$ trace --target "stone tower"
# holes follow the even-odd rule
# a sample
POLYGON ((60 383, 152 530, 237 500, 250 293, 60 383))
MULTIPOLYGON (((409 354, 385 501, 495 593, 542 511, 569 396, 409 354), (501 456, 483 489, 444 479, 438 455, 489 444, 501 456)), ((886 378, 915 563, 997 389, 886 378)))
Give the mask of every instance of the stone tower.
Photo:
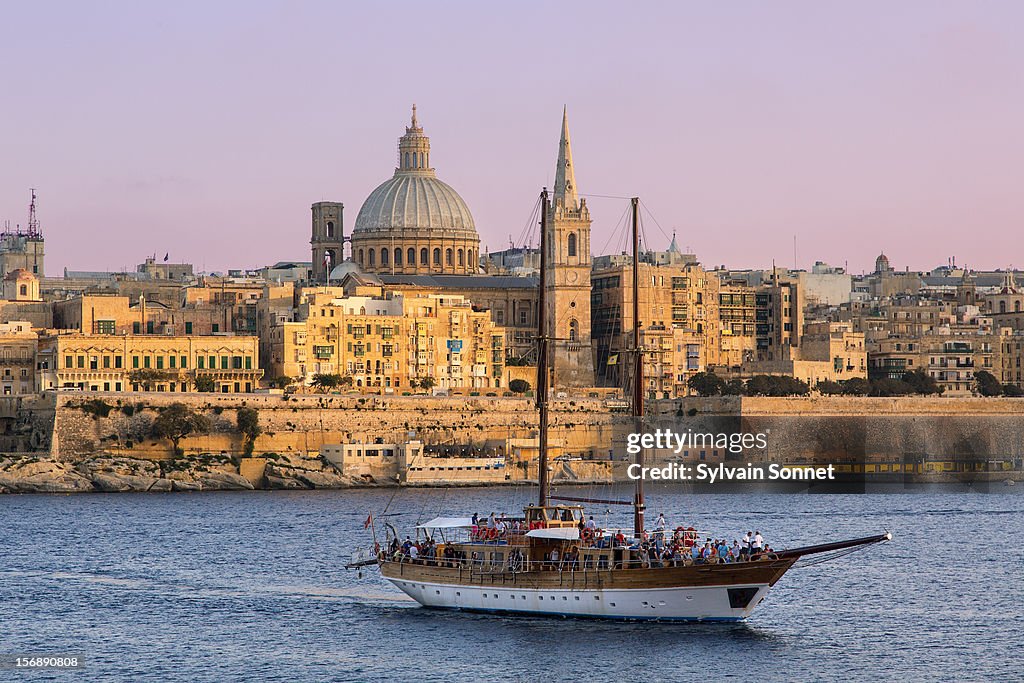
POLYGON ((548 259, 552 269, 546 288, 546 330, 554 339, 554 385, 556 389, 564 387, 589 387, 594 385, 594 365, 591 341, 591 255, 590 234, 591 220, 585 200, 578 197, 573 166, 567 117, 567 113, 564 109, 555 181, 547 221, 548 259))
POLYGON ((328 273, 342 261, 344 256, 343 245, 343 204, 334 202, 318 202, 312 205, 312 235, 311 239, 312 253, 312 278, 314 282, 321 283, 326 282, 328 273))

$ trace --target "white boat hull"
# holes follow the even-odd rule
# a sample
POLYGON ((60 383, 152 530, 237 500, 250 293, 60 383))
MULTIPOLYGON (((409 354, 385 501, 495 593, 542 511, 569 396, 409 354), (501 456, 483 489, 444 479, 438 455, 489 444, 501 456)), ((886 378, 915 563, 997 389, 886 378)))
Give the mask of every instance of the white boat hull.
POLYGON ((424 607, 485 612, 519 613, 536 615, 630 620, 739 621, 745 619, 764 598, 770 587, 766 584, 750 584, 713 586, 629 589, 540 589, 521 587, 487 587, 414 581, 398 577, 387 577, 393 584, 424 607), (728 589, 754 588, 758 591, 744 608, 731 608, 728 589))

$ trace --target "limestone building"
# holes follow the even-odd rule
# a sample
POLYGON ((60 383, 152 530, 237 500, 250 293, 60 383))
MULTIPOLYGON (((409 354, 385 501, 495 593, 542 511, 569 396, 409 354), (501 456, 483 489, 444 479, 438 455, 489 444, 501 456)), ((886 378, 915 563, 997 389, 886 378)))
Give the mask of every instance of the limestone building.
POLYGON ((505 331, 493 323, 488 312, 476 310, 465 297, 448 294, 409 294, 387 291, 375 285, 360 285, 348 279, 346 288, 310 288, 299 292, 293 321, 282 320, 270 327, 266 365, 268 377, 287 376, 308 384, 316 374, 337 374, 351 378, 353 388, 374 390, 384 393, 402 393, 414 388, 412 382, 431 377, 440 389, 462 393, 484 392, 504 387, 505 331))
POLYGON ((31 323, 24 321, 17 321, 0 324, 0 393, 5 396, 35 393, 36 389, 36 363, 38 340, 37 333, 33 331, 31 323))
POLYGON ((573 164, 567 114, 564 109, 553 193, 547 216, 547 257, 552 270, 546 281, 546 333, 553 338, 553 356, 554 386, 559 387, 589 387, 595 384, 593 347, 591 341, 591 220, 585 199, 578 196, 573 164))
POLYGON ((344 207, 343 203, 329 202, 317 202, 312 205, 312 236, 311 240, 312 252, 312 281, 316 283, 326 283, 327 276, 333 268, 343 260, 344 252, 343 213, 344 207))
POLYGON ((204 388, 219 393, 248 393, 257 388, 263 373, 259 366, 258 341, 256 337, 222 335, 210 336, 182 336, 111 334, 85 334, 72 332, 44 335, 39 342, 40 389, 73 388, 89 391, 120 392, 156 391, 161 392, 189 392, 204 388))
POLYGON ((16 270, 21 269, 33 274, 40 279, 45 276, 44 264, 45 247, 43 237, 36 214, 35 196, 35 190, 32 190, 28 224, 26 229, 19 226, 14 228, 6 227, 0 234, 0 277, 5 277, 10 273, 16 270))
POLYGON ((473 218, 464 200, 453 188, 439 179, 430 164, 430 141, 419 124, 414 104, 411 123, 398 143, 398 165, 393 176, 375 189, 364 202, 357 216, 351 237, 352 258, 363 271, 369 273, 435 274, 474 274, 478 272, 479 239, 473 218))

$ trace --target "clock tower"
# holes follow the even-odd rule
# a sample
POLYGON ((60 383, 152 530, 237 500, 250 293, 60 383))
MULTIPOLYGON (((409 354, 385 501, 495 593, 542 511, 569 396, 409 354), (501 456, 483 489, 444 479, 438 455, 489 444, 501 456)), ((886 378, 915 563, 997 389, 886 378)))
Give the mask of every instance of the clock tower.
POLYGON ((590 234, 591 220, 585 199, 578 198, 575 180, 566 110, 563 110, 562 130, 552 198, 547 217, 547 231, 548 261, 551 267, 546 289, 546 331, 553 339, 554 387, 594 387, 594 365, 591 341, 591 255, 590 234))

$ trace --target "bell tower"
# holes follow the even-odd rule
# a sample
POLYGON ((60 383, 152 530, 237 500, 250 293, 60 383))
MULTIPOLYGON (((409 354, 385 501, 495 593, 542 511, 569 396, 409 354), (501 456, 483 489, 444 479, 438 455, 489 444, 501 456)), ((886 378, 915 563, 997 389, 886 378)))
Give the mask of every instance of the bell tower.
POLYGON ((344 241, 343 232, 343 204, 332 202, 318 202, 312 205, 312 235, 311 239, 312 255, 312 279, 314 283, 325 283, 331 270, 343 260, 344 256, 343 245, 344 241))
POLYGON ((578 197, 573 165, 567 114, 564 108, 558 158, 551 204, 548 210, 547 229, 548 260, 552 268, 551 276, 547 278, 546 299, 547 331, 554 338, 553 347, 554 382, 556 387, 594 387, 594 365, 591 341, 591 253, 590 236, 591 220, 586 200, 578 197))

